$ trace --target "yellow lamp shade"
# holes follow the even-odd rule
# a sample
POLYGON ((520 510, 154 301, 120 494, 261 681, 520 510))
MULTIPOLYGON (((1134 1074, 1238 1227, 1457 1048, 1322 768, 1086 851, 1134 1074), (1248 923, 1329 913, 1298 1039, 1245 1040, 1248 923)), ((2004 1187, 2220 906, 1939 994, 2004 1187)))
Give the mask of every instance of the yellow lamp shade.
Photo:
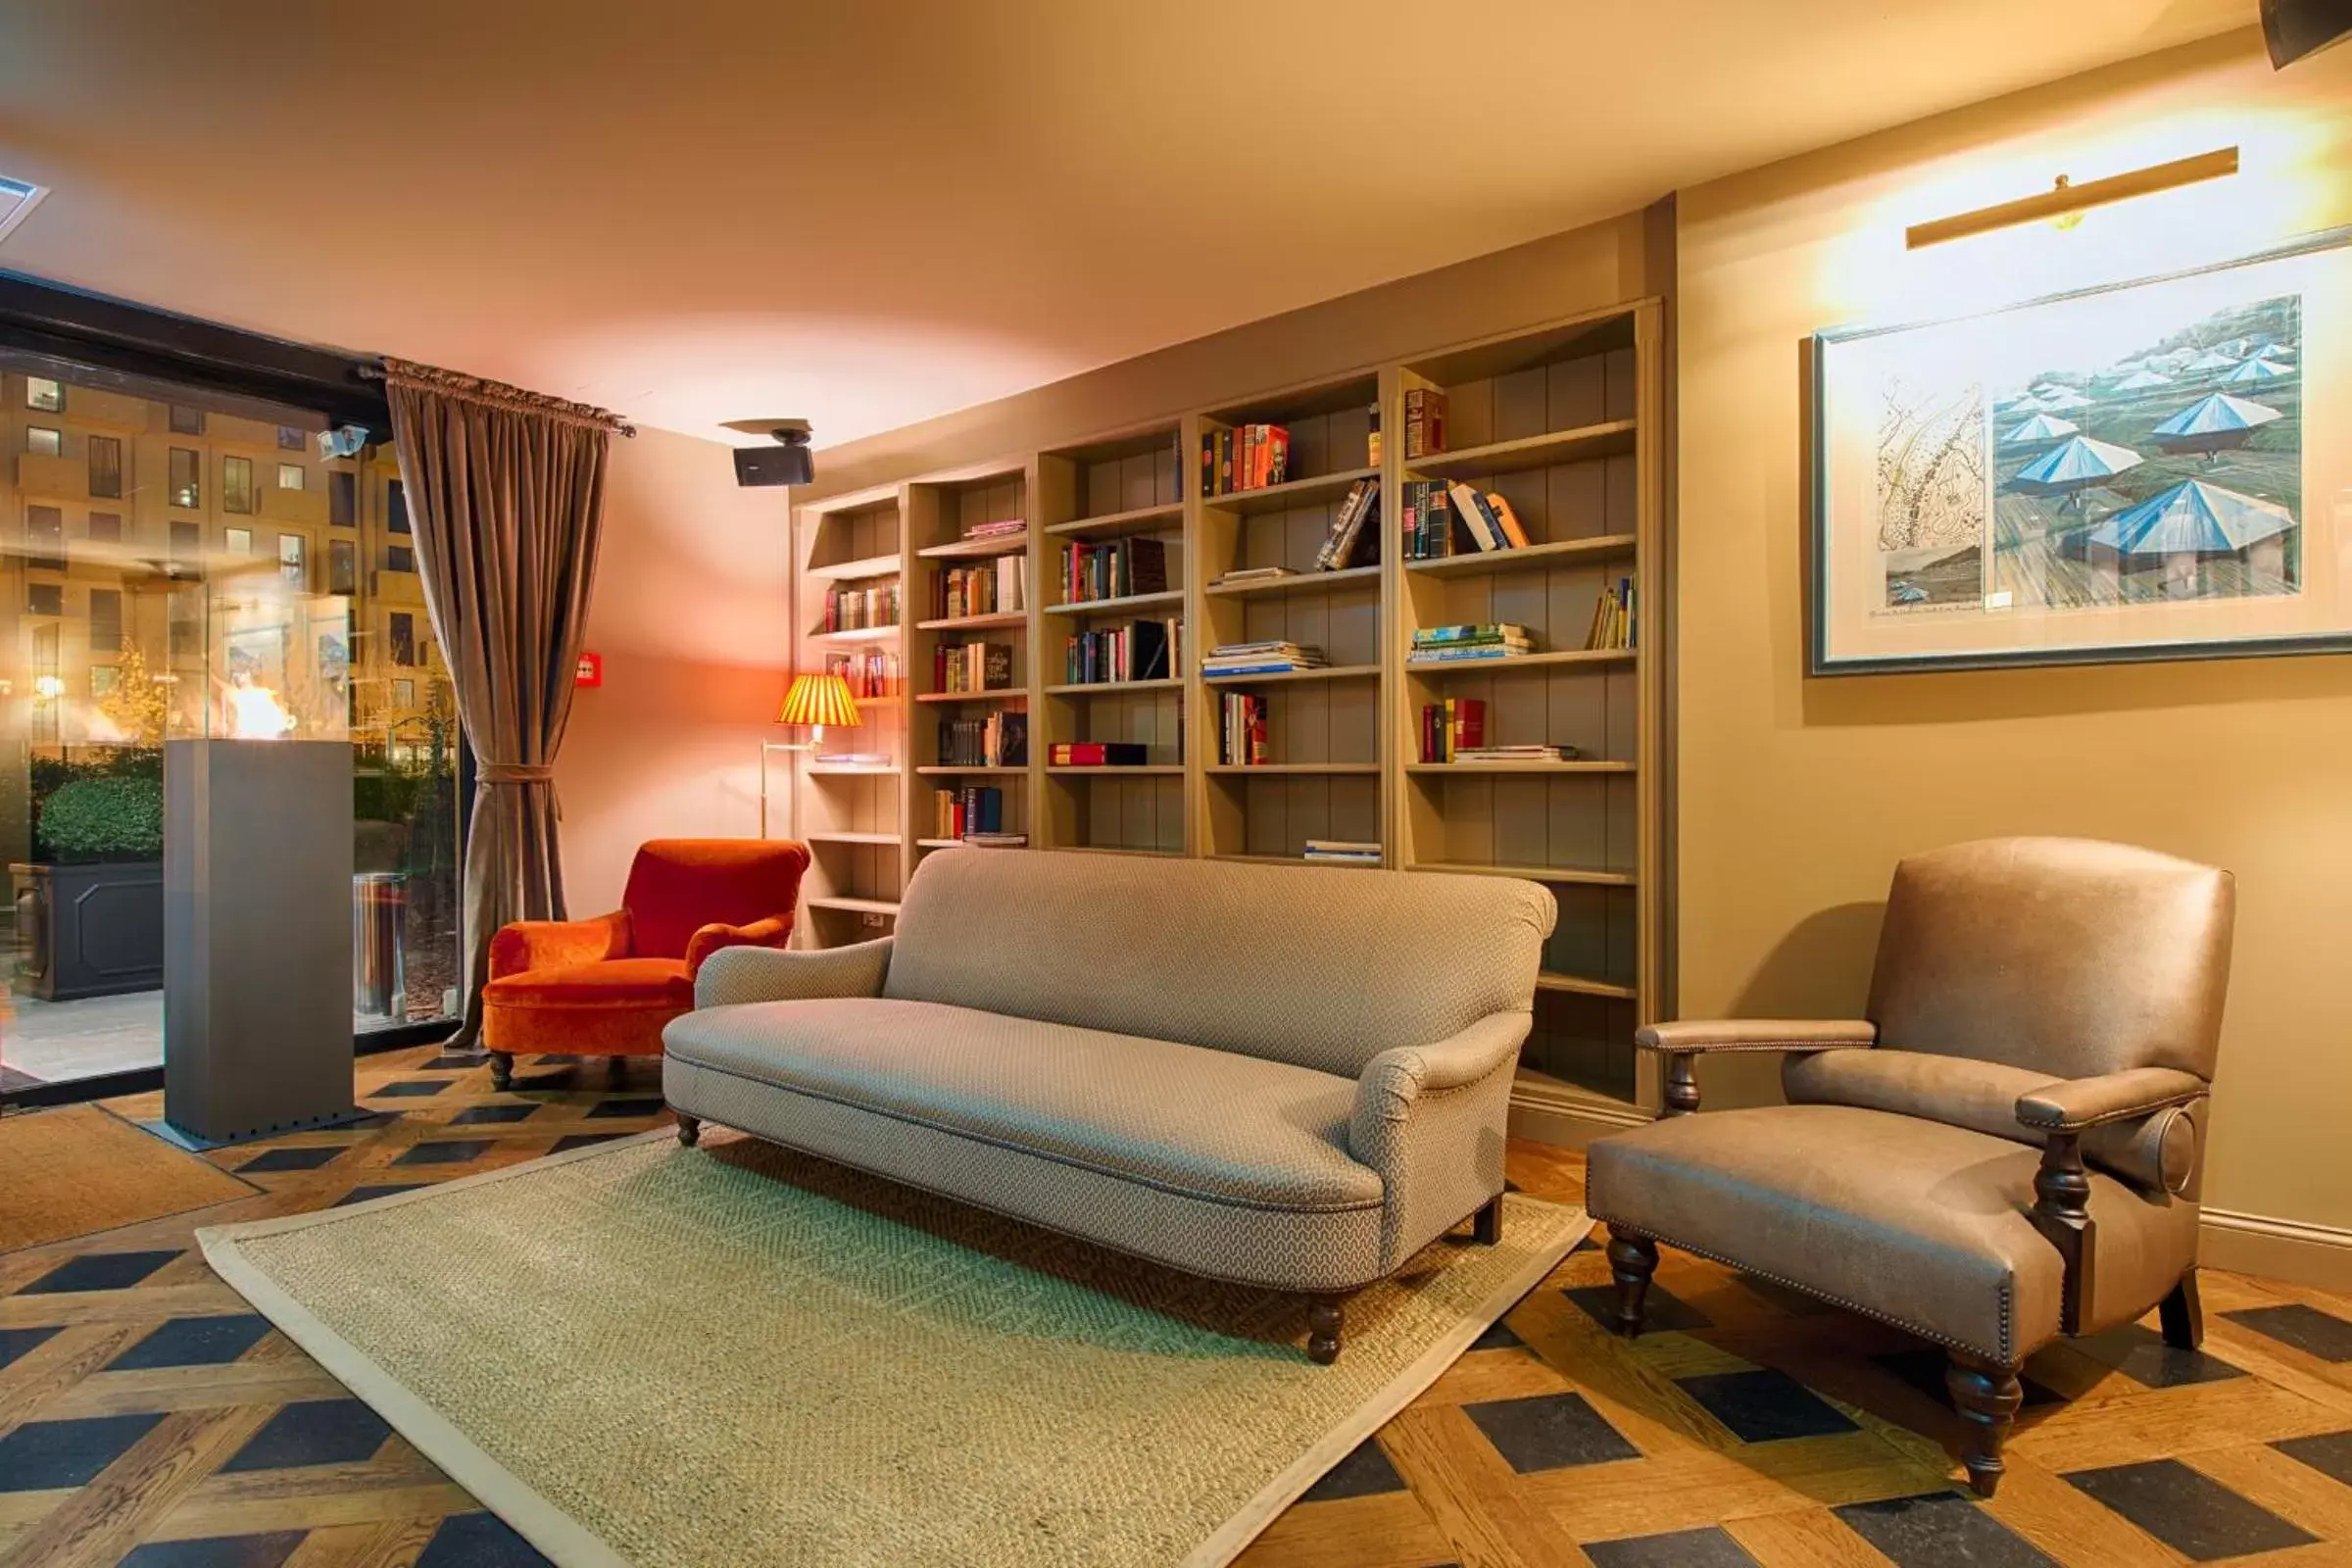
POLYGON ((777 720, 780 724, 820 726, 856 726, 859 721, 857 706, 846 679, 838 674, 798 674, 794 679, 784 699, 777 720))

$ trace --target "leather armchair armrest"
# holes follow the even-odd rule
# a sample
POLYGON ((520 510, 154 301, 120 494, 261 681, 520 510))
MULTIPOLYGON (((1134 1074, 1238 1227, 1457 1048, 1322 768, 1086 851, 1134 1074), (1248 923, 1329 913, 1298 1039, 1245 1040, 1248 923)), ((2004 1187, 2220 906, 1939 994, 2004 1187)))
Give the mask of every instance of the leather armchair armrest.
POLYGON ((2211 1087, 2201 1078, 2177 1068, 2145 1067, 2050 1084, 2019 1098, 2014 1110, 2024 1126, 2047 1132, 2079 1132, 2115 1122, 2144 1116, 2169 1107, 2188 1103, 2208 1096, 2211 1087))
POLYGON ((1636 1045, 1665 1057, 1664 1116, 1695 1113, 1701 1102, 1692 1060, 1698 1054, 1724 1053, 1789 1053, 1876 1047, 1878 1027, 1868 1020, 1772 1019, 1688 1020, 1642 1026, 1637 1031, 1636 1045))
POLYGON ((738 946, 725 948, 710 955, 695 977, 695 1002, 698 1008, 761 1002, 879 996, 896 938, 887 937, 835 949, 800 950, 738 946))
POLYGON ((690 976, 698 974, 708 958, 723 949, 738 947, 781 949, 788 943, 793 927, 793 914, 786 913, 769 917, 742 926, 716 922, 700 927, 689 940, 686 956, 690 976))
POLYGON ((503 926, 493 935, 488 956, 488 978, 493 979, 537 968, 575 966, 627 956, 631 947, 630 914, 623 909, 587 919, 564 921, 516 921, 503 926))
POLYGON ((1452 1036, 1428 1046, 1392 1048, 1373 1056, 1359 1073, 1349 1131, 1350 1153, 1378 1168, 1375 1156, 1389 1142, 1394 1129, 1409 1120, 1414 1105, 1423 1096, 1452 1090, 1481 1081, 1494 1072, 1510 1070, 1533 1022, 1529 1012, 1492 1013, 1452 1036))

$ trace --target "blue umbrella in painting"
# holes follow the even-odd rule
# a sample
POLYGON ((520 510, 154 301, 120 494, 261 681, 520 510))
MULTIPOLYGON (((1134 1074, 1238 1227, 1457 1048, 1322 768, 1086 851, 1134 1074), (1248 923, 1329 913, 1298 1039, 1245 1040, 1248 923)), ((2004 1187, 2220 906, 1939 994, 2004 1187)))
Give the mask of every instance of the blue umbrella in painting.
POLYGON ((2172 384, 2172 377, 2150 369, 2140 368, 2127 375, 2115 383, 2113 390, 2123 392, 2148 390, 2172 384))
POLYGON ((2090 543, 2107 546, 2126 556, 2232 555, 2296 527, 2296 518, 2285 508, 2198 480, 2190 479, 2106 518, 2090 533, 2090 543))
POLYGON ((2078 433, 2081 427, 2071 421, 2046 414, 2036 413, 2002 434, 2001 441, 2003 445, 2034 445, 2058 440, 2078 433))
POLYGON ((2231 369, 2237 364, 2236 360, 2226 354, 2215 351, 2209 351, 2188 361, 2182 368, 2187 373, 2202 374, 2231 369))
POLYGON ((2292 369, 2263 358, 2258 357, 2249 360, 2222 379, 2225 384, 2256 384, 2288 376, 2294 373, 2292 369))
POLYGON ((2060 388, 2052 392, 2041 396, 2039 400, 2041 410, 2045 412, 2064 413, 2091 406, 2092 400, 2069 389, 2060 388))
POLYGON ((2079 507, 2079 491, 2103 482, 2142 463, 2141 456, 2128 449, 2077 434, 2019 470, 2010 483, 2014 486, 2034 493, 2065 496, 2067 504, 2079 507))
POLYGON ((2157 424, 2153 433, 2156 446, 2170 454, 2204 454, 2210 462, 2218 452, 2243 447, 2257 429, 2283 416, 2278 409, 2216 392, 2157 424))

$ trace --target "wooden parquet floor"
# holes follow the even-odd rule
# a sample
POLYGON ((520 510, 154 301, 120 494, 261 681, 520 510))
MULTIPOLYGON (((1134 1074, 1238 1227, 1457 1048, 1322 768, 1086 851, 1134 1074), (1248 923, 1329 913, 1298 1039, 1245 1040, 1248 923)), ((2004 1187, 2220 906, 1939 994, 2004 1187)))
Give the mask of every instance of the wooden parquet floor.
MULTIPOLYGON (((1602 1568, 1846 1568, 1857 1565, 2122 1568, 2216 1561, 2352 1566, 2352 1299, 2247 1279, 2207 1275, 2208 1339, 2203 1352, 2171 1351, 2145 1324, 2036 1356, 2001 1496, 1982 1505, 1959 1493, 1937 1353, 1894 1333, 1669 1249, 1653 1292, 1652 1330, 1631 1346, 1602 1331, 1606 1262, 1583 1248, 1424 1395, 1276 1521, 1243 1557, 1249 1568, 1511 1568, 1592 1562, 1602 1568)), ((514 1093, 494 1093, 485 1067, 424 1050, 361 1059, 358 1086, 372 1125, 295 1136, 214 1155, 262 1191, 204 1210, 0 1255, 0 1564, 183 1568, 499 1568, 542 1560, 212 1276, 191 1243, 196 1226, 308 1210, 508 1164, 665 1122, 652 1063, 612 1084, 602 1063, 542 1058, 520 1068, 514 1093)), ((1582 1161, 1546 1148, 1514 1146, 1511 1175, 1529 1193, 1579 1200, 1582 1161)), ((160 1112, 150 1096, 108 1107, 133 1121, 160 1112)))

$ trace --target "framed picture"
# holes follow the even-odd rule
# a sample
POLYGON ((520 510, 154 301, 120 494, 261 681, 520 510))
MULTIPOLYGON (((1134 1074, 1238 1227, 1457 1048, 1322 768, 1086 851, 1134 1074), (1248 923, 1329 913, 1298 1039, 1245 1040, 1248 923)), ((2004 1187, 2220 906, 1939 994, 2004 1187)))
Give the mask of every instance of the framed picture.
POLYGON ((1812 350, 1812 673, 1821 674, 2352 650, 2352 591, 2342 546, 2352 539, 2352 402, 2346 399, 2352 361, 2352 230, 2336 230, 2233 263, 2041 299, 1962 318, 1817 332, 1812 350))

